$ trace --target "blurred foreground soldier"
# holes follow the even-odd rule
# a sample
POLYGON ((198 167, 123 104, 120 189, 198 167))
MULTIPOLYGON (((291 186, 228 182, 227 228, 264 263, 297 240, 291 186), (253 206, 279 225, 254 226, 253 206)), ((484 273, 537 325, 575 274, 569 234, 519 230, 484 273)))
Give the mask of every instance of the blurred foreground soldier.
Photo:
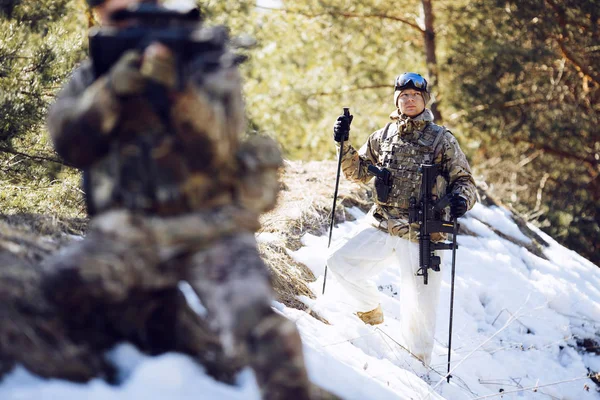
MULTIPOLYGON (((133 293, 160 293, 177 288, 179 281, 187 281, 199 297, 227 356, 244 355, 255 372, 265 399, 309 399, 309 383, 304 365, 301 340, 293 322, 275 313, 270 306, 273 294, 268 270, 259 256, 254 236, 260 214, 274 207, 278 188, 277 171, 283 162, 277 146, 271 139, 256 137, 240 141, 245 125, 240 79, 234 54, 227 49, 209 62, 202 58, 181 77, 175 51, 160 43, 154 42, 139 50, 129 50, 104 74, 96 78, 92 63, 86 61, 73 75, 49 112, 48 127, 58 153, 69 163, 84 170, 89 210, 93 217, 87 237, 59 254, 45 265, 47 277, 45 291, 75 325, 97 324, 99 328, 133 332, 149 341, 149 348, 194 348, 189 308, 185 302, 172 309, 148 309, 145 302, 128 314, 98 315, 98 311, 115 304, 129 305, 128 300, 133 293)), ((139 3, 134 0, 89 1, 105 25, 125 30, 128 21, 114 21, 114 12, 139 3)), ((203 32, 199 37, 219 38, 216 31, 198 26, 203 32)))
MULTIPOLYGON (((418 224, 408 222, 408 210, 411 197, 419 198, 421 181, 420 164, 441 164, 441 171, 432 190, 438 200, 450 192, 450 213, 453 218, 458 218, 473 206, 476 198, 475 186, 468 163, 455 138, 446 128, 434 124, 432 112, 425 107, 430 98, 427 82, 420 74, 406 73, 396 77, 394 99, 397 110, 390 115, 392 122, 372 134, 358 152, 350 145, 344 146, 341 166, 347 179, 365 183, 373 178, 367 168, 372 165, 389 171, 389 176, 377 177, 375 184, 377 194, 374 205, 369 214, 369 221, 334 246, 327 262, 329 268, 343 288, 355 299, 358 306, 357 314, 365 323, 374 325, 382 323, 384 318, 376 285, 368 280, 390 265, 388 257, 393 257, 395 267, 400 269, 402 278, 400 290, 402 333, 405 342, 410 351, 425 363, 429 365, 434 342, 436 313, 441 281, 441 272, 429 272, 429 282, 426 286, 422 277, 416 275, 419 268, 418 224)), ((337 143, 348 140, 352 116, 341 115, 334 126, 334 138, 337 143)), ((445 234, 432 234, 432 241, 444 239, 445 234)))

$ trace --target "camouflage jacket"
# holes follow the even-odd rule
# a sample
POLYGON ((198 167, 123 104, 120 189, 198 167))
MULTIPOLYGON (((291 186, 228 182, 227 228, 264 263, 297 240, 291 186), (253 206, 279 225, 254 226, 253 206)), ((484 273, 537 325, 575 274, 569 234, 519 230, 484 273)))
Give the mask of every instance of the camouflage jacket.
MULTIPOLYGON (((457 193, 466 200, 469 209, 473 207, 476 200, 476 189, 469 165, 454 136, 444 127, 434 124, 431 111, 426 109, 424 113, 413 119, 395 112, 391 114, 392 122, 385 127, 371 134, 366 143, 357 151, 350 145, 345 145, 342 157, 342 169, 346 177, 354 182, 367 183, 374 177, 368 171, 368 165, 384 167, 392 173, 393 178, 389 197, 385 202, 375 197, 375 204, 371 211, 372 221, 375 226, 394 235, 416 241, 419 229, 417 224, 408 225, 408 201, 410 197, 418 198, 421 181, 420 164, 426 161, 441 165, 441 170, 432 191, 436 198, 440 198, 449 192, 457 193)), ((441 240, 444 235, 434 235, 433 240, 441 240)))
POLYGON ((234 66, 221 68, 197 78, 189 77, 184 90, 175 97, 170 99, 168 123, 159 116, 148 99, 141 95, 121 100, 110 90, 107 76, 94 79, 92 67, 89 60, 75 71, 49 112, 47 124, 57 152, 69 163, 84 170, 86 193, 91 214, 114 209, 126 209, 154 215, 171 215, 237 204, 260 213, 274 207, 279 186, 277 170, 283 163, 277 143, 268 138, 254 137, 242 142, 240 137, 245 127, 244 114, 239 73, 234 66))

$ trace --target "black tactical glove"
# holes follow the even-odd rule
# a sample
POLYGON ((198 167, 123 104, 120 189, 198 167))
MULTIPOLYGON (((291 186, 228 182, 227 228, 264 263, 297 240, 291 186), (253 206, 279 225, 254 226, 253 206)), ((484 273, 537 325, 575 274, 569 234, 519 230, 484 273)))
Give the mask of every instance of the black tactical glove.
POLYGON ((348 141, 349 137, 350 127, 353 117, 353 115, 348 116, 340 115, 337 119, 333 129, 334 133, 333 137, 336 142, 348 141))
POLYGON ((450 211, 452 218, 456 219, 464 215, 467 211, 467 202, 464 198, 457 194, 453 194, 450 199, 450 211))

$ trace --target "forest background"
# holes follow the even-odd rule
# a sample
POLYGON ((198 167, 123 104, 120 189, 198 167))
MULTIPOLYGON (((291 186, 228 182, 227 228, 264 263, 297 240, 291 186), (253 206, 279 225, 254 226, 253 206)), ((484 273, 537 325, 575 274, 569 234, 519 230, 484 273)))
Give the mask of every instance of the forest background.
MULTIPOLYGON (((468 157, 476 177, 499 200, 573 250, 600 265, 600 10, 600 0, 398 0, 394 1, 286 0, 279 2, 234 0, 228 1, 207 0, 198 2, 208 24, 226 24, 234 35, 248 35, 258 41, 243 69, 249 134, 257 132, 270 135, 280 142, 287 158, 297 160, 333 159, 332 124, 346 105, 354 116, 350 141, 358 148, 370 133, 384 126, 393 107, 393 80, 404 71, 419 71, 429 79, 434 97, 432 109, 439 124, 444 124, 454 133, 468 157)), ((65 165, 53 151, 43 124, 47 110, 71 70, 86 56, 88 27, 95 22, 83 0, 0 0, 0 213, 34 213, 73 217, 86 217, 79 171, 65 165)))

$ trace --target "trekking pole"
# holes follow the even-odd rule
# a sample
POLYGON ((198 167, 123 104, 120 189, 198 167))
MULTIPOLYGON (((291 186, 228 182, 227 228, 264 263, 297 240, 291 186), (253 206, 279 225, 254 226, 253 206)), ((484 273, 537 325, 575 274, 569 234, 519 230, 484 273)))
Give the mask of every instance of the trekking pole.
MULTIPOLYGON (((334 192, 332 209, 330 225, 329 229, 328 250, 331 243, 333 226, 334 224, 336 204, 339 184, 341 165, 344 146, 344 139, 342 136, 342 140, 340 143, 340 148, 338 160, 337 169, 335 188, 334 192)), ((324 280, 322 294, 324 295, 325 291, 327 274, 327 264, 325 265, 324 280)), ((349 108, 344 106, 343 111, 343 115, 349 118, 350 116, 349 108)))
POLYGON ((450 374, 451 358, 452 329, 453 323, 453 310, 454 298, 455 276, 455 272, 456 250, 458 246, 457 243, 457 237, 459 225, 456 218, 454 220, 453 234, 452 253, 451 285, 450 311, 449 322, 448 359, 447 372, 447 381, 449 384, 451 376, 450 374))

